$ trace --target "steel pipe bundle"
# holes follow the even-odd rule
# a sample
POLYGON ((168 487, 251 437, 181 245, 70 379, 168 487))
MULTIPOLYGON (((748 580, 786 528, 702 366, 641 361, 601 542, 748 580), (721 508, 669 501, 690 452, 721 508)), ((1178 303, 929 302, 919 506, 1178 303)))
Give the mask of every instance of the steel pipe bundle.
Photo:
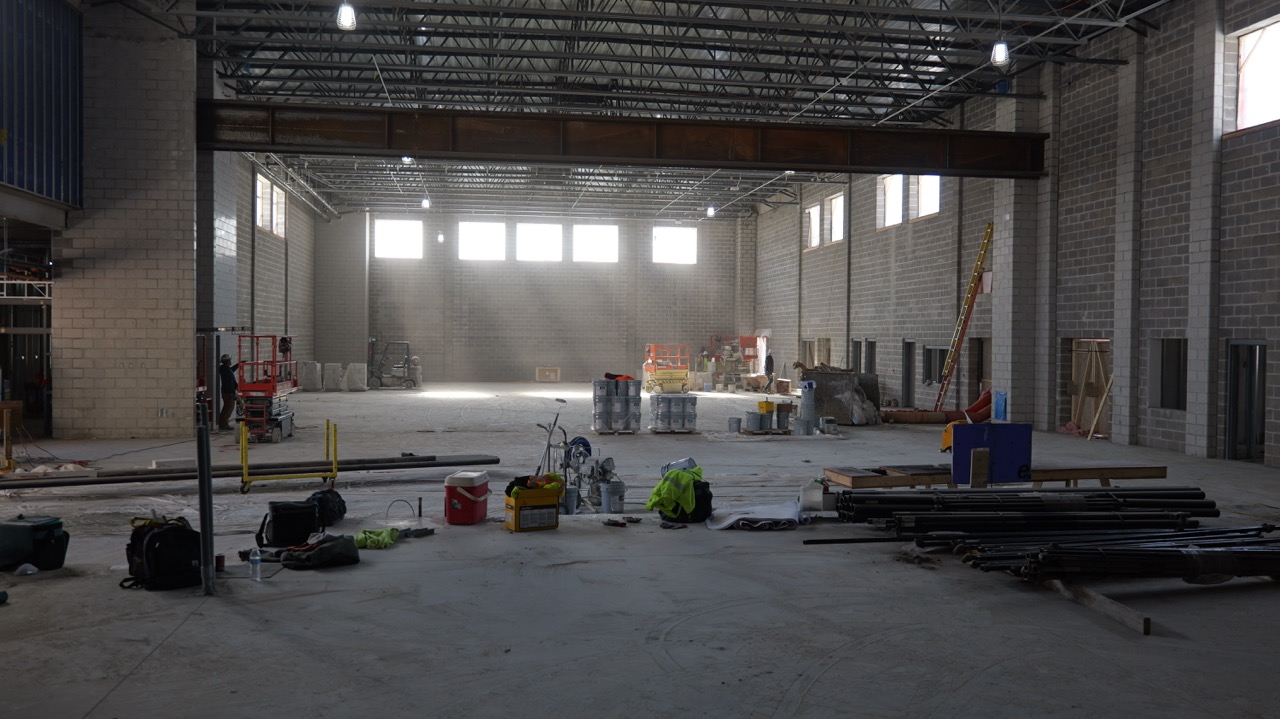
POLYGON ((841 521, 864 522, 875 517, 890 517, 896 512, 955 511, 1075 511, 1172 510, 1193 513, 1197 516, 1217 516, 1214 502, 1206 499, 1203 491, 1194 487, 1110 488, 1084 489, 1074 488, 1034 490, 965 489, 892 491, 874 490, 843 490, 837 498, 837 511, 841 521))
MULTIPOLYGON (((48 476, 11 479, 0 479, 0 489, 34 488, 101 485, 146 482, 195 481, 197 477, 196 469, 162 469, 120 470, 102 471, 91 477, 58 477, 55 473, 48 476)), ((440 456, 431 455, 385 458, 339 460, 338 472, 393 470, 495 464, 500 462, 499 457, 488 455, 462 455, 440 456)), ((321 472, 332 468, 329 462, 305 462, 299 463, 274 462, 251 466, 249 476, 270 476, 280 474, 300 474, 321 472)), ((241 477, 243 470, 239 464, 213 466, 212 477, 241 477)))
POLYGON ((1209 582, 1232 577, 1259 576, 1280 577, 1280 547, 1191 548, 1108 548, 1051 548, 1043 550, 1012 571, 1029 581, 1110 577, 1149 578, 1179 578, 1194 582, 1209 582))
POLYGON ((872 524, 892 529, 900 536, 912 536, 941 531, 966 531, 973 532, 1006 531, 1014 529, 1057 530, 1124 528, 1138 529, 1198 527, 1198 522, 1179 512, 1130 511, 1126 512, 943 512, 917 514, 897 513, 891 518, 870 520, 872 524))

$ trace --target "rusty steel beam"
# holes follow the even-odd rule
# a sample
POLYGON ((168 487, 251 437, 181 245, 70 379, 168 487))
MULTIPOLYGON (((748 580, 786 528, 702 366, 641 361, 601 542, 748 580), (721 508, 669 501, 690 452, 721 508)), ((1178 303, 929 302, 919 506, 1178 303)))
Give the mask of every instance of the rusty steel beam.
POLYGON ((1034 179, 1044 174, 1044 134, 933 129, 907 129, 665 119, 605 118, 571 115, 475 113, 260 104, 208 100, 198 103, 198 145, 200 150, 414 157, 418 159, 756 169, 876 174, 891 173, 1034 179))

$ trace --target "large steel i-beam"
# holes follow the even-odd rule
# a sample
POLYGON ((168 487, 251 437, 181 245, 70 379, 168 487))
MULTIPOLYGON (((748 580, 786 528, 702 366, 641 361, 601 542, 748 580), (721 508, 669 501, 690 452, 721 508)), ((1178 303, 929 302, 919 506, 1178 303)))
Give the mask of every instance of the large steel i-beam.
POLYGON ((474 113, 263 104, 207 100, 198 104, 198 145, 200 150, 385 156, 460 161, 626 165, 875 174, 891 173, 1035 179, 1043 174, 1044 134, 938 129, 908 129, 769 123, 597 117, 573 115, 474 113))

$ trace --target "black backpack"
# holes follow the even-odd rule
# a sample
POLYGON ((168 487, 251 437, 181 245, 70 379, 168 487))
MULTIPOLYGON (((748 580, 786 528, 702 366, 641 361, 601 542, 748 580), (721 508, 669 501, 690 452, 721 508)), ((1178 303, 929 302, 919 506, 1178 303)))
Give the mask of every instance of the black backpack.
POLYGON ((308 499, 317 505, 319 523, 322 528, 334 525, 344 517, 347 509, 345 501, 335 489, 325 489, 313 493, 308 499))
MULTIPOLYGON (((712 516, 712 494, 709 483, 698 479, 693 485, 695 501, 695 508, 689 512, 680 511, 674 515, 660 510, 659 514, 664 520, 681 523, 695 523, 704 522, 712 516)), ((678 503, 674 508, 680 510, 678 503)))
POLYGON ((157 519, 139 518, 132 521, 133 530, 126 550, 130 576, 119 583, 120 588, 158 590, 196 586, 202 583, 200 564, 200 533, 192 528, 187 520, 181 517, 169 520, 162 517, 157 519))
POLYGON ((304 501, 270 501, 268 505, 269 511, 264 515, 259 530, 254 534, 258 547, 289 547, 306 544, 311 534, 321 531, 319 508, 316 502, 309 499, 304 501))

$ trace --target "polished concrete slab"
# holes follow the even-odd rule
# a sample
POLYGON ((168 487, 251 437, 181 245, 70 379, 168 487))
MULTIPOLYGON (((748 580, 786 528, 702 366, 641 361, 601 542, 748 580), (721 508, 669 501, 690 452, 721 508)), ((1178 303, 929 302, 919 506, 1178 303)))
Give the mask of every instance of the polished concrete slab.
MULTIPOLYGON (((0 716, 107 717, 349 716, 397 711, 419 716, 632 716, 674 713, 771 717, 1271 716, 1278 697, 1270 666, 1280 634, 1269 616, 1280 596, 1270 579, 1241 579, 1210 587, 1169 580, 1116 583, 1095 587, 1154 619, 1153 635, 1145 637, 1095 612, 1008 576, 971 570, 951 555, 911 556, 903 543, 805 546, 803 539, 881 535, 822 516, 795 531, 665 530, 643 506, 663 464, 691 456, 703 467, 720 511, 792 498, 825 467, 939 463, 939 426, 843 427, 840 436, 746 437, 727 433, 727 419, 753 408, 760 395, 698 394, 698 434, 599 435, 592 432, 590 384, 429 385, 420 391, 294 394, 290 400, 300 420, 296 436, 278 444, 250 445, 251 463, 323 458, 324 420, 337 423, 341 458, 493 453, 491 489, 536 467, 560 396, 567 436, 584 435, 597 456, 613 457, 627 487, 627 511, 644 519, 625 528, 603 526, 598 515, 565 516, 553 531, 510 533, 501 526, 502 506, 495 495, 484 523, 460 527, 443 523, 445 469, 343 473, 335 483, 350 507, 338 532, 391 525, 436 527, 436 534, 364 552, 356 566, 307 572, 272 568, 263 582, 251 582, 236 552, 248 548, 269 500, 303 498, 321 485, 316 479, 257 482, 243 495, 237 479, 215 479, 214 542, 229 564, 209 597, 198 588, 160 592, 120 590, 129 518, 155 513, 198 520, 195 482, 0 490, 0 516, 50 514, 62 517, 72 538, 65 568, 29 576, 0 575, 9 603, 0 606, 0 716)), ((1199 485, 1225 510, 1220 525, 1280 520, 1280 471, 1251 464, 1211 460, 1037 432, 1033 457, 1044 462, 1086 461, 1169 465, 1168 480, 1132 480, 1128 484, 1199 485)), ((21 448, 29 463, 83 462, 107 470, 195 459, 195 442, 108 441, 44 441, 21 448)), ((234 437, 220 433, 211 442, 214 463, 239 461, 234 437)))

